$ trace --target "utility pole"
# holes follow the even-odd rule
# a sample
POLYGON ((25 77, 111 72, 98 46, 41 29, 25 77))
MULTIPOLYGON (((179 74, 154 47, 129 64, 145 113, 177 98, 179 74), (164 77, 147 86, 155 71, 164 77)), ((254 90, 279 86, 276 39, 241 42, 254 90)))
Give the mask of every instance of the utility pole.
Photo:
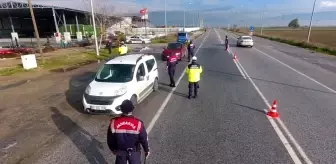
POLYGON ((307 43, 309 43, 310 39, 312 24, 312 22, 314 14, 316 2, 316 0, 314 2, 312 13, 311 16, 309 29, 308 34, 307 43))
POLYGON ((98 57, 99 55, 98 42, 97 38, 98 40, 97 36, 95 23, 95 19, 93 5, 93 0, 89 0, 91 1, 91 9, 92 19, 94 31, 95 42, 96 48, 96 53, 98 57))
POLYGON ((264 10, 261 17, 261 32, 260 30, 262 36, 263 34, 263 21, 266 8, 266 4, 264 7, 264 10))
POLYGON ((193 21, 193 27, 195 27, 195 12, 192 13, 193 21))
POLYGON ((166 0, 165 1, 165 34, 167 37, 167 17, 166 4, 166 0))
POLYGON ((183 28, 184 26, 183 30, 185 33, 185 14, 186 10, 185 12, 186 9, 184 9, 184 24, 183 28))
POLYGON ((34 13, 32 6, 32 0, 28 0, 28 2, 29 6, 32 19, 32 21, 34 28, 35 33, 37 41, 37 45, 39 50, 39 52, 42 56, 43 52, 42 49, 40 45, 40 40, 39 33, 37 27, 35 18, 34 13))

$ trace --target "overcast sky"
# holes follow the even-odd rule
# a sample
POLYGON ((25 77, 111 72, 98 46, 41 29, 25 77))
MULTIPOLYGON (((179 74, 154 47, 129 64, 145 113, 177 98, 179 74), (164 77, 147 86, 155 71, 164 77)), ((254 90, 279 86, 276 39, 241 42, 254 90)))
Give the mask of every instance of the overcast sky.
MULTIPOLYGON (((310 12, 312 9, 314 0, 167 0, 167 10, 181 10, 185 9, 190 10, 196 10, 216 14, 229 11, 231 12, 244 11, 249 11, 260 12, 264 10, 268 11, 269 13, 281 15, 283 13, 310 12)), ((115 12, 122 13, 136 13, 143 7, 147 7, 151 11, 164 10, 164 4, 165 0, 93 0, 95 4, 104 4, 104 6, 111 6, 111 8, 114 8, 115 12)), ((37 4, 51 4, 65 7, 83 9, 87 8, 88 3, 83 1, 90 1, 88 0, 31 0, 37 4)), ((315 11, 336 10, 336 0, 317 0, 317 7, 315 11)), ((0 2, 17 1, 27 2, 27 0, 0 0, 0 2)))
MULTIPOLYGON (((206 17, 218 18, 219 19, 223 18, 228 19, 233 16, 240 16, 241 18, 236 19, 256 18, 260 18, 263 12, 265 12, 265 17, 271 17, 291 14, 294 13, 311 13, 314 1, 315 0, 166 0, 167 6, 167 10, 177 10, 182 11, 184 10, 188 11, 199 12, 206 17)), ((109 8, 117 15, 122 15, 128 13, 139 13, 139 9, 146 7, 150 11, 160 11, 164 10, 164 6, 165 0, 93 0, 94 4, 102 5, 109 8)), ((89 10, 89 0, 31 0, 36 4, 52 5, 85 10, 89 10)), ((323 11, 336 11, 336 0, 317 0, 316 7, 316 12, 323 11)), ((27 2, 27 0, 0 0, 0 2, 16 1, 27 2)))

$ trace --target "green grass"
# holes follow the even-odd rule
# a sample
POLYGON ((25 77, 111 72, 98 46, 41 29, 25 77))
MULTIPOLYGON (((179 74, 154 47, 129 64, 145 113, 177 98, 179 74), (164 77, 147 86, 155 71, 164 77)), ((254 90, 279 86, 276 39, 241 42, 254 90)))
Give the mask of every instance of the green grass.
POLYGON ((265 36, 261 35, 256 35, 256 36, 271 40, 279 42, 284 43, 295 46, 312 50, 314 51, 323 53, 331 55, 336 55, 336 50, 324 47, 320 47, 316 45, 305 42, 292 40, 284 39, 276 37, 265 36))
POLYGON ((0 72, 0 76, 7 76, 19 73, 27 72, 31 72, 34 70, 25 70, 22 68, 18 66, 16 66, 14 67, 1 69, 0 72))
POLYGON ((178 39, 177 38, 176 34, 168 34, 170 35, 160 37, 154 38, 151 40, 152 44, 161 43, 167 43, 174 42, 178 39))
POLYGON ((100 56, 96 56, 96 52, 94 51, 87 52, 83 53, 77 52, 70 54, 59 55, 58 57, 54 57, 45 59, 41 59, 41 58, 37 59, 38 67, 37 69, 27 70, 23 69, 22 65, 20 65, 8 68, 0 69, 0 76, 7 76, 20 73, 31 72, 38 70, 38 69, 43 70, 51 71, 61 69, 65 69, 65 70, 72 67, 78 67, 94 62, 98 60, 105 60, 117 55, 117 48, 113 49, 112 54, 108 54, 108 51, 105 49, 100 50, 100 56))

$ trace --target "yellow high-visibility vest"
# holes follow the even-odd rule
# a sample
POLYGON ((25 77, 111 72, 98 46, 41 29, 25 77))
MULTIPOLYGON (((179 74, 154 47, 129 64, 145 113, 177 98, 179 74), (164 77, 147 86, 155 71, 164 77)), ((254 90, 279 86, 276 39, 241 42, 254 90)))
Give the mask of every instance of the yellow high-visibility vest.
POLYGON ((186 70, 186 72, 188 75, 188 81, 191 82, 196 82, 200 81, 200 76, 203 70, 202 71, 202 66, 196 63, 192 64, 189 64, 186 70))
POLYGON ((120 55, 123 55, 127 53, 128 49, 128 47, 124 45, 123 45, 119 47, 118 50, 120 55))

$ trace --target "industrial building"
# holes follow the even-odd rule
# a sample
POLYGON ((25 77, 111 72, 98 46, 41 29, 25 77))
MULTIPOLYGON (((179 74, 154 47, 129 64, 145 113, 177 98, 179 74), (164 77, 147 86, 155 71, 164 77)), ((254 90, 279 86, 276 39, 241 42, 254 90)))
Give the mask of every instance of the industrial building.
MULTIPOLYGON (((78 10, 74 9, 61 7, 57 6, 50 6, 34 4, 32 6, 37 24, 40 37, 52 37, 55 32, 69 32, 73 35, 75 35, 76 31, 82 31, 83 35, 85 32, 81 30, 83 25, 88 25, 92 24, 91 20, 91 13, 87 11, 78 10)), ((12 32, 17 32, 20 38, 29 38, 34 37, 34 30, 32 22, 28 3, 14 2, 6 2, 0 4, 0 38, 10 38, 12 32)), ((131 32, 133 28, 141 27, 145 24, 137 16, 129 17, 111 17, 113 23, 111 26, 110 31, 114 29, 125 32, 131 32)), ((145 25, 151 26, 149 22, 145 25)))

